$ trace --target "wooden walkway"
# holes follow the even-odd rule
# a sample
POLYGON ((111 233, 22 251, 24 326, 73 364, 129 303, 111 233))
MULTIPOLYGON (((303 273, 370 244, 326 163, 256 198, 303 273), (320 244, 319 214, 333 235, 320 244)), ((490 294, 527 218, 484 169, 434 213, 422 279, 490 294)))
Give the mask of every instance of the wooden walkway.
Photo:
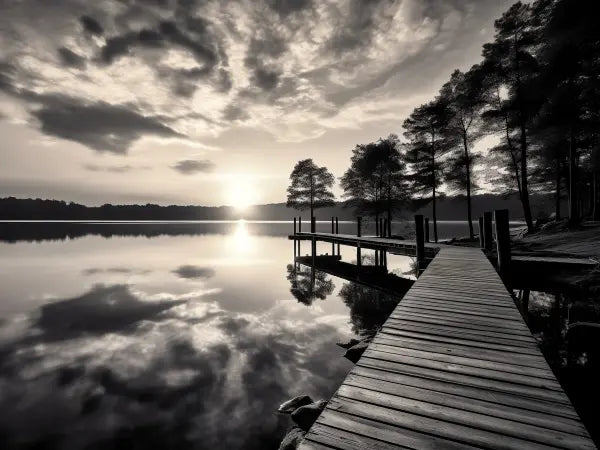
MULTIPOLYGON (((388 238, 384 238, 373 236, 365 236, 359 237, 352 235, 325 233, 315 233, 301 232, 294 235, 289 235, 289 240, 310 240, 314 237, 317 241, 334 243, 338 243, 342 245, 357 246, 357 244, 366 249, 384 250, 390 253, 408 256, 415 256, 416 252, 416 241, 388 238)), ((440 247, 445 246, 442 244, 436 244, 427 242, 425 245, 425 256, 431 258, 435 255, 440 247)))
POLYGON ((596 448, 536 344, 513 301, 493 267, 479 249, 444 246, 399 304, 307 434, 299 448, 303 450, 348 449, 534 449, 591 449, 596 448))

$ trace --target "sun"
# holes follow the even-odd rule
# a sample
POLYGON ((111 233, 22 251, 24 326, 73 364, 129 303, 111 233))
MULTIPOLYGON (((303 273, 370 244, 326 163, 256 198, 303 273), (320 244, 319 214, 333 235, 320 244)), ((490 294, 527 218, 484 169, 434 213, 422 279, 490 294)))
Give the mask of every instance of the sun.
POLYGON ((258 195, 256 189, 249 180, 240 179, 236 179, 231 181, 233 185, 230 188, 228 196, 228 203, 238 211, 242 212, 247 210, 252 205, 256 204, 258 195))

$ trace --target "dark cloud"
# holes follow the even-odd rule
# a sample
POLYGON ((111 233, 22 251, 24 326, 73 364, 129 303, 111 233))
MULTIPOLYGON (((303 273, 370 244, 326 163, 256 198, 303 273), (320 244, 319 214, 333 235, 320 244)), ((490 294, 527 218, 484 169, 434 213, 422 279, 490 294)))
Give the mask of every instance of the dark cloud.
POLYGON ((125 154, 132 143, 144 135, 155 135, 167 137, 181 137, 181 135, 163 123, 158 118, 146 116, 124 105, 112 105, 104 102, 90 103, 82 103, 77 99, 59 96, 33 96, 32 100, 42 103, 40 107, 32 111, 32 115, 39 120, 41 131, 46 134, 81 143, 95 150, 121 154, 125 154))
POLYGON ((95 19, 87 15, 80 16, 80 21, 85 31, 95 35, 103 35, 104 30, 101 24, 95 19))
POLYGON ((186 279, 207 279, 213 277, 215 274, 215 270, 209 267, 204 267, 192 265, 182 265, 173 271, 178 277, 186 279))
POLYGON ((79 69, 83 69, 86 67, 86 63, 85 58, 81 56, 69 49, 65 47, 58 48, 58 54, 62 64, 65 66, 79 69))
POLYGON ((121 173, 128 173, 133 171, 142 170, 148 170, 151 168, 147 166, 120 165, 109 166, 111 165, 102 166, 104 165, 88 164, 84 164, 83 168, 88 171, 95 172, 121 173))
POLYGON ((266 91, 270 91, 276 88, 279 82, 280 77, 280 73, 276 70, 264 68, 256 68, 251 79, 254 86, 266 91))
POLYGON ((108 268, 89 268, 82 271, 83 275, 92 275, 104 273, 115 274, 147 274, 152 271, 146 270, 138 270, 130 268, 124 267, 110 267, 108 268))
POLYGON ((329 41, 328 46, 335 54, 340 54, 360 49, 364 49, 368 48, 377 29, 385 24, 391 18, 381 15, 381 5, 392 4, 396 0, 350 0, 348 3, 348 13, 343 16, 342 23, 335 27, 332 36, 329 41))
POLYGON ((267 4, 275 11, 279 14, 284 17, 297 12, 310 8, 313 4, 313 0, 267 0, 267 4))
POLYGON ((204 173, 212 171, 214 168, 214 163, 208 160, 181 160, 175 164, 172 168, 182 174, 186 175, 190 175, 198 173, 204 173))
MULTIPOLYGON (((88 292, 78 297, 53 302, 42 306, 35 327, 43 331, 43 340, 57 340, 70 339, 83 335, 95 335, 124 330, 142 320, 155 319, 157 315, 185 301, 144 301, 134 294, 127 285, 113 285, 109 286, 97 285, 88 292)), ((38 335, 37 339, 42 339, 38 335)))
POLYGON ((230 104, 223 110, 223 119, 228 121, 243 120, 249 118, 249 115, 245 108, 239 105, 230 104))

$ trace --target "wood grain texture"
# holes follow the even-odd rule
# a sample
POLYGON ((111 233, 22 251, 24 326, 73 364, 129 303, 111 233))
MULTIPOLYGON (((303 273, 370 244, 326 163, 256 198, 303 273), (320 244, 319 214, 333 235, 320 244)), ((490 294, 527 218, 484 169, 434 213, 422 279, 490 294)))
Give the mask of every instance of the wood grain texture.
MULTIPOLYGON (((307 434, 300 449, 443 449, 474 448, 501 449, 592 449, 596 448, 567 397, 541 353, 510 295, 493 267, 479 249, 444 246, 438 246, 439 252, 393 312, 307 434)), ((414 243, 364 236, 359 243, 388 248, 400 248, 409 253, 414 243)), ((356 236, 338 236, 346 241, 357 243, 356 236)), ((435 248, 433 244, 427 244, 428 249, 435 248)))

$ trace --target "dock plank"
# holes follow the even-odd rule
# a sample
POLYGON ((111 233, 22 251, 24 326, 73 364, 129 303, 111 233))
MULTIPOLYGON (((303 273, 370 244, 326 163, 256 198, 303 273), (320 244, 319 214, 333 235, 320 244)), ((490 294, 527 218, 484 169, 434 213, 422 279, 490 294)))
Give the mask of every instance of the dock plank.
MULTIPOLYGON (((485 255, 479 249, 427 244, 428 251, 438 251, 427 268, 400 302, 307 434, 300 449, 435 449, 477 448, 500 449, 592 449, 596 447, 540 351, 511 296, 485 255)), ((414 253, 414 243, 383 238, 342 235, 344 242, 414 253)), ((335 240, 337 235, 314 234, 315 239, 335 240)))

